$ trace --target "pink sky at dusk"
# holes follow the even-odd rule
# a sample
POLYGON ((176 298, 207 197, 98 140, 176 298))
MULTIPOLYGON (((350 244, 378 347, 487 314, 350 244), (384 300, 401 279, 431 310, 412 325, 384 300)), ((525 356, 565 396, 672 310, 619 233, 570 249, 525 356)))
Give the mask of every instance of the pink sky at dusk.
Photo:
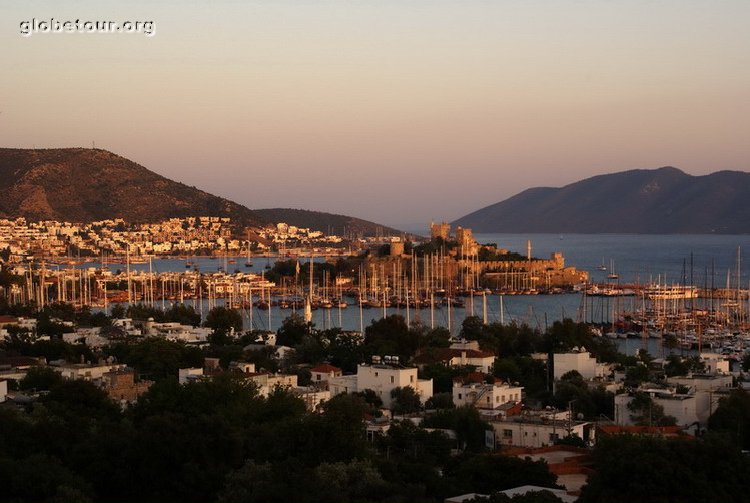
POLYGON ((410 229, 434 219, 451 220, 532 186, 566 184, 592 175, 629 169, 674 165, 694 175, 725 169, 747 170, 750 123, 750 29, 750 3, 743 1, 462 1, 322 0, 93 2, 8 0, 0 4, 0 147, 98 146, 123 155, 161 174, 252 207, 297 207, 347 214, 410 229), (151 38, 138 34, 18 34, 21 20, 58 19, 154 20, 156 32, 151 38))

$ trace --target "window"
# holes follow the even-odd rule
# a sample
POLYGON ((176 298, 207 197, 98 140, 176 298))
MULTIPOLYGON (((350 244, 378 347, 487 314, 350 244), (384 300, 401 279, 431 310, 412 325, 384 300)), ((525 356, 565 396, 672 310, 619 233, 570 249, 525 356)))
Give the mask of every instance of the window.
POLYGON ((489 404, 491 400, 491 397, 487 396, 489 397, 486 397, 486 402, 489 404))
POLYGON ((462 394, 460 393, 459 392, 458 397, 459 400, 462 399, 462 394))
POLYGON ((376 371, 375 373, 375 377, 378 377, 379 376, 379 372, 376 371))
POLYGON ((320 374, 316 374, 316 380, 319 381, 321 380, 321 376, 320 374))
POLYGON ((504 429, 503 432, 503 437, 506 438, 512 438, 512 430, 508 429, 504 429))
POLYGON ((549 440, 550 442, 554 442, 557 440, 559 440, 559 434, 555 433, 550 433, 549 436, 549 440))
POLYGON ((390 376, 390 383, 394 383, 394 376, 390 376))
POLYGON ((414 377, 412 374, 410 377, 410 382, 413 383, 414 381, 414 377))

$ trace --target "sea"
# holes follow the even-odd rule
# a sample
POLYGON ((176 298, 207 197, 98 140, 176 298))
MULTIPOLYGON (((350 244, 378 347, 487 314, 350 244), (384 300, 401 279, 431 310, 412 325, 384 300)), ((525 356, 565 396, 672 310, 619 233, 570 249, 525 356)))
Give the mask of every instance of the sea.
MULTIPOLYGON (((750 286, 750 235, 651 235, 629 234, 475 234, 475 239, 482 244, 490 243, 525 255, 530 241, 532 257, 547 258, 554 252, 563 252, 565 264, 589 272, 591 281, 605 283, 612 268, 619 275, 619 284, 659 282, 663 284, 691 284, 701 287, 737 287, 737 278, 742 289, 750 286), (597 270, 603 264, 608 271, 597 270)), ((452 333, 457 334, 464 319, 472 314, 481 317, 486 314, 488 322, 523 323, 542 330, 557 320, 567 318, 608 323, 611 310, 610 299, 593 300, 589 297, 586 309, 582 310, 584 298, 580 292, 554 295, 492 295, 475 297, 473 307, 467 298, 465 308, 455 308, 450 312, 444 307, 432 313, 425 309, 417 311, 393 308, 363 309, 351 304, 347 309, 313 310, 313 322, 317 328, 341 327, 346 330, 359 330, 384 315, 399 314, 413 322, 419 321, 427 326, 449 327, 452 333)), ((245 267, 245 257, 237 257, 234 265, 222 258, 195 257, 189 260, 204 272, 216 271, 221 267, 230 272, 236 269, 261 273, 273 264, 273 258, 254 257, 252 268, 245 267)), ((245 312, 245 329, 276 330, 292 311, 273 308, 268 311, 245 312)), ((186 262, 179 259, 155 259, 150 265, 154 272, 184 271, 186 262)), ((624 352, 633 353, 642 347, 638 341, 618 340, 624 352)), ((662 349, 650 346, 658 344, 658 340, 649 340, 649 351, 656 355, 662 349)), ((131 264, 131 270, 148 270, 150 264, 131 264)), ((115 270, 120 266, 111 263, 110 269, 115 270)), ((83 267, 96 267, 100 264, 87 264, 83 267)), ((323 261, 326 257, 316 257, 317 262, 323 261)))

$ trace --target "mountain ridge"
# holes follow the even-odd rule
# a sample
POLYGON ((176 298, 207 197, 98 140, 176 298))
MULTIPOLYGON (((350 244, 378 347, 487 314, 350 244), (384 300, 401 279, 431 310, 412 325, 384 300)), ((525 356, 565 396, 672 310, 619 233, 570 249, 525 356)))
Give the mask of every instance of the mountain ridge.
MULTIPOLYGON (((202 216, 230 217, 238 225, 251 227, 272 224, 281 220, 271 220, 268 210, 253 210, 232 201, 162 176, 133 161, 103 149, 73 148, 33 149, 0 148, 0 218, 24 217, 30 220, 54 220, 87 222, 118 218, 134 223, 153 222, 175 217, 202 216)), ((396 233, 400 231, 361 219, 308 210, 304 210, 304 218, 295 219, 295 214, 287 214, 286 224, 326 231, 330 227, 337 227, 342 222, 350 222, 352 231, 366 235, 373 235, 380 229, 396 233)))
POLYGON ((636 169, 592 176, 560 187, 536 187, 528 189, 497 203, 479 209, 455 220, 453 224, 471 228, 476 232, 627 233, 664 234, 703 233, 739 234, 750 233, 750 173, 734 170, 723 170, 705 175, 690 175, 672 166, 653 169, 636 169))

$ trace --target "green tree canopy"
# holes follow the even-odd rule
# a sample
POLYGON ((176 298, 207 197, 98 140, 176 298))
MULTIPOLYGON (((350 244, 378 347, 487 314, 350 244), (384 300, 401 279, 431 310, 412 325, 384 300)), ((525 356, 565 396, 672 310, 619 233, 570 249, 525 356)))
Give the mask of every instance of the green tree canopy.
POLYGON ((391 399, 392 397, 391 409, 394 415, 398 415, 414 413, 420 411, 422 407, 421 399, 415 389, 410 386, 406 386, 402 387, 397 387, 391 390, 391 399))
POLYGON ((741 445, 743 449, 750 449, 750 394, 742 389, 737 389, 731 392, 729 396, 720 400, 718 407, 709 419, 708 425, 711 431, 722 432, 733 438, 737 445, 741 445))
POLYGON ((612 435, 599 438, 594 453, 595 468, 580 496, 579 503, 605 502, 618 503, 643 502, 660 503, 689 501, 699 503, 719 501, 726 502, 747 502, 747 490, 745 481, 750 474, 750 462, 735 446, 716 438, 700 439, 667 439, 650 436, 612 435))
POLYGON ((216 332, 227 334, 233 329, 236 333, 240 333, 242 330, 242 318, 240 314, 237 310, 232 309, 221 306, 217 306, 210 310, 206 317, 206 321, 204 322, 204 326, 211 328, 216 332))

